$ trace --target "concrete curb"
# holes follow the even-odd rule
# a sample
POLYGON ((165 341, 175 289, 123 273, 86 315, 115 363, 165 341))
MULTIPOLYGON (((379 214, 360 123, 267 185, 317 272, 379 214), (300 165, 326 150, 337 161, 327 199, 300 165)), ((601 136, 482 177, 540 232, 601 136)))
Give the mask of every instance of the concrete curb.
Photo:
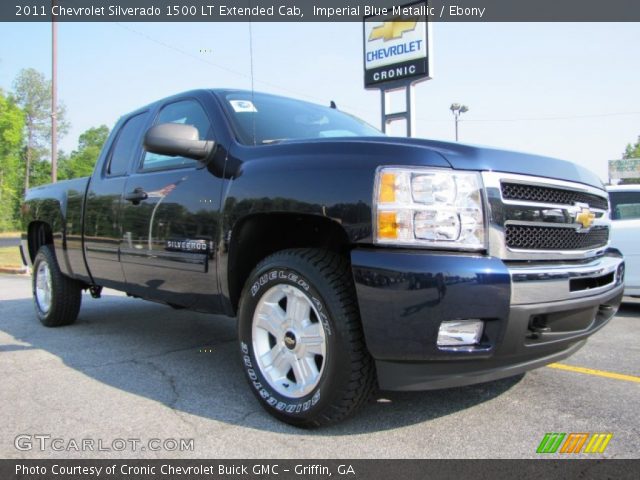
POLYGON ((28 274, 30 270, 26 267, 16 267, 0 266, 0 273, 15 274, 28 274))

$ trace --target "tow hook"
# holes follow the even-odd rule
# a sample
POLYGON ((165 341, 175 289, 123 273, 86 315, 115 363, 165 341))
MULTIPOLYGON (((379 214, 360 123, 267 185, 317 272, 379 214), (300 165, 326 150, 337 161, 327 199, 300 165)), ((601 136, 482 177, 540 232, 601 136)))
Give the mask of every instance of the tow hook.
POLYGON ((534 339, 538 339, 542 334, 550 332, 551 328, 547 324, 545 315, 535 315, 531 320, 529 326, 529 330, 532 332, 529 338, 534 339))

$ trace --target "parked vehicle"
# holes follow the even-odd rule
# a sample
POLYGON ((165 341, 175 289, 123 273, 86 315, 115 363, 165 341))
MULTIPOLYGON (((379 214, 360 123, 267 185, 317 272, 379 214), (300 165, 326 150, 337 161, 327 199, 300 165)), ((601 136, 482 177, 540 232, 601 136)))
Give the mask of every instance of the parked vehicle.
POLYGON ((607 187, 610 199, 612 224, 611 229, 611 246, 621 251, 625 259, 625 295, 632 296, 640 296, 640 185, 619 185, 607 187))
POLYGON ((340 111, 282 97, 236 90, 200 90, 169 97, 124 116, 114 127, 91 176, 29 190, 24 205, 23 256, 33 264, 33 291, 37 316, 45 326, 69 325, 78 317, 83 289, 99 298, 102 287, 116 288, 130 295, 198 311, 238 316, 238 350, 251 390, 269 413, 288 423, 313 428, 343 419, 364 403, 374 389, 415 390, 451 387, 508 377, 566 358, 584 345, 588 337, 605 325, 617 310, 623 291, 623 258, 609 248, 608 197, 598 177, 578 165, 549 158, 447 142, 387 137, 363 122, 340 111))

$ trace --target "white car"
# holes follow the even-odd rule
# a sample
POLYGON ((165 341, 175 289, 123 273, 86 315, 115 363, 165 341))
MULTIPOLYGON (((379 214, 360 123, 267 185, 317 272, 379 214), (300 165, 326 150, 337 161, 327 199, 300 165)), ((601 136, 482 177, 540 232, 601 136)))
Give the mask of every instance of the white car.
POLYGON ((626 269, 625 274, 625 295, 632 296, 640 296, 640 185, 619 185, 606 187, 609 193, 612 223, 610 239, 612 247, 621 251, 625 258, 626 269))

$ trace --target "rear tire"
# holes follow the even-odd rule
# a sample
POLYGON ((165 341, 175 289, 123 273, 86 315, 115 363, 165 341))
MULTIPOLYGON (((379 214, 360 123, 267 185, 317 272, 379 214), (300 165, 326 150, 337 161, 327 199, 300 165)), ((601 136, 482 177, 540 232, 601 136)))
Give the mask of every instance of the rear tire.
POLYGON ((280 420, 299 427, 314 428, 337 422, 351 415, 368 400, 376 385, 375 367, 365 344, 351 272, 347 259, 330 251, 315 249, 292 249, 275 253, 258 264, 248 279, 241 296, 238 318, 239 339, 243 366, 252 390, 266 411, 280 420))
POLYGON ((42 324, 48 327, 54 327, 72 324, 76 321, 80 309, 82 288, 80 283, 63 275, 57 262, 52 246, 43 244, 38 251, 33 264, 32 286, 34 302, 36 313, 42 324))

